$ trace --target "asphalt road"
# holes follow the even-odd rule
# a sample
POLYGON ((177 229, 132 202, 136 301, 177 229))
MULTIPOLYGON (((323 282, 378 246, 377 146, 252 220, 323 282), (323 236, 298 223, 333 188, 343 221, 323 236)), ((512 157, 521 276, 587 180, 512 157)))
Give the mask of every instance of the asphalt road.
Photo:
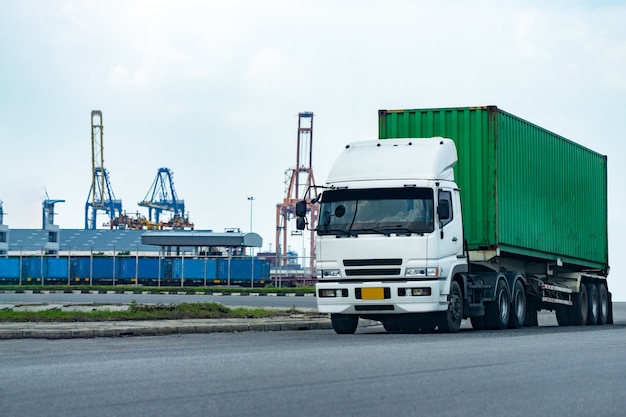
POLYGON ((588 327, 556 327, 549 325, 518 330, 492 331, 463 330, 457 334, 386 334, 380 326, 360 327, 355 335, 340 336, 329 330, 195 334, 153 337, 111 338, 61 340, 23 339, 0 341, 0 403, 2 416, 307 416, 472 416, 623 416, 626 405, 623 383, 626 378, 626 335, 625 305, 617 304, 615 325, 588 327))

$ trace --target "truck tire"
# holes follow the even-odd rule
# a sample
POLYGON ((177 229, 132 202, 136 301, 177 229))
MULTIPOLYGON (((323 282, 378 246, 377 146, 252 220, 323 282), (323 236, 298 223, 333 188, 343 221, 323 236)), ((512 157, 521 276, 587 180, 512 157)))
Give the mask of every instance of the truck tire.
POLYGON ((357 328, 358 324, 358 316, 354 315, 340 314, 331 314, 331 320, 334 331, 338 334, 354 334, 357 328))
POLYGON ((585 326, 587 322, 588 316, 589 306, 588 295, 585 284, 581 283, 579 288, 579 292, 572 295, 573 300, 573 304, 570 308, 570 325, 577 326, 585 326))
POLYGON ((609 308, 608 293, 606 285, 603 283, 597 283, 598 301, 598 320, 597 325, 606 325, 608 322, 609 312, 609 308))
POLYGON ((596 325, 598 321, 599 309, 599 304, 597 288, 593 283, 588 283, 590 284, 586 284, 588 296, 588 304, 589 302, 588 312, 587 325, 596 325))
POLYGON ((512 297, 510 314, 508 326, 510 328, 516 328, 518 329, 523 327, 526 319, 527 310, 525 289, 523 284, 519 280, 515 282, 513 289, 512 297))
POLYGON ((453 281, 450 287, 450 291, 448 297, 448 309, 446 312, 442 312, 440 316, 438 325, 441 332, 451 333, 455 333, 459 331, 461 326, 461 322, 463 317, 463 299, 461 289, 457 281, 453 281))
POLYGON ((499 280, 496 287, 495 300, 486 304, 485 309, 486 317, 485 317, 487 326, 489 329, 500 330, 507 328, 509 322, 510 310, 510 293, 504 280, 499 280))

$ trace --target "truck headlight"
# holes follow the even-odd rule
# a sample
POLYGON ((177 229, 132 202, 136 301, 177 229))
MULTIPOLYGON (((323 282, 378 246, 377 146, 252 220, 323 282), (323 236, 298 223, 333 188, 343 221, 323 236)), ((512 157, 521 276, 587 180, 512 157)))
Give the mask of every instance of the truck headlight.
POLYGON ((344 298, 348 297, 348 289, 319 289, 318 294, 319 298, 325 298, 344 297, 344 298))
POLYGON ((439 269, 436 267, 432 267, 422 268, 419 267, 415 268, 406 268, 405 273, 405 277, 437 277, 439 274, 439 269))
POLYGON ((341 271, 338 269, 329 269, 327 270, 322 270, 322 274, 321 274, 323 278, 337 278, 342 277, 341 271))

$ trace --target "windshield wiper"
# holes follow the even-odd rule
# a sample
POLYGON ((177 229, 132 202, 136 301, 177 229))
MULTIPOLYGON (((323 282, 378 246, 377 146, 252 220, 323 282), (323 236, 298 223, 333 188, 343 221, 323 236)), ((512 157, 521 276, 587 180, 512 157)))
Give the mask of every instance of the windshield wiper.
POLYGON ((402 227, 395 227, 397 228, 393 228, 393 232, 391 233, 401 234, 401 231, 403 234, 410 235, 414 233, 421 235, 425 234, 424 233, 423 231, 413 230, 408 228, 402 227))
POLYGON ((419 231, 399 226, 395 227, 391 226, 387 226, 385 227, 371 228, 357 229, 357 231, 362 232, 370 232, 375 233, 382 234, 386 236, 390 236, 392 234, 404 234, 409 235, 413 233, 423 235, 424 232, 419 231))
POLYGON ((390 228, 386 227, 382 228, 365 228, 353 229, 352 231, 356 233, 357 232, 368 233, 381 234, 386 236, 390 236, 392 232, 393 231, 389 231, 390 228))

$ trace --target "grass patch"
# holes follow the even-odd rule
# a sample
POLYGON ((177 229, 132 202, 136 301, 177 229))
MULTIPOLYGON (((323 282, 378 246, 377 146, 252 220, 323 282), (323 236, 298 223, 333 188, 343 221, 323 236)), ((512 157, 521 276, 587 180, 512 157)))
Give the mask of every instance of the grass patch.
POLYGON ((279 310, 259 308, 230 308, 218 303, 193 303, 142 305, 133 300, 127 311, 96 310, 92 311, 63 311, 59 309, 55 309, 40 311, 26 311, 0 310, 0 322, 74 322, 107 321, 150 320, 191 319, 245 318, 258 318, 284 316, 297 313, 295 308, 288 310, 279 310))
POLYGON ((256 293, 264 294, 277 293, 312 294, 316 291, 313 286, 286 287, 282 288, 268 287, 256 288, 234 287, 215 286, 207 287, 184 287, 176 286, 168 287, 146 286, 137 286, 133 285, 119 286, 83 285, 0 285, 0 291, 63 291, 67 292, 78 291, 97 291, 104 292, 108 291, 125 292, 149 292, 155 294, 161 293, 165 294, 174 292, 201 293, 213 292, 230 293, 239 293, 243 294, 256 293))

